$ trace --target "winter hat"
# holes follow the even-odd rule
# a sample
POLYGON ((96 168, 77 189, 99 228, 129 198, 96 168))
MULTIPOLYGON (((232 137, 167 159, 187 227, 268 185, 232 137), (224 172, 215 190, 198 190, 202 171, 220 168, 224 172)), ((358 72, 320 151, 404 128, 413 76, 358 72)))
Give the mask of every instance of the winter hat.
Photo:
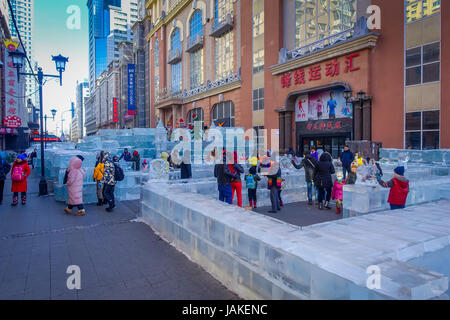
POLYGON ((249 159, 249 161, 250 165, 256 167, 258 163, 258 159, 257 157, 253 157, 249 159))
POLYGON ((134 156, 138 155, 138 151, 135 150, 133 153, 133 157, 134 156))
POLYGON ((343 180, 343 173, 342 172, 338 172, 337 174, 336 172, 336 177, 339 182, 343 180))
POLYGON ((17 157, 17 158, 22 160, 23 162, 27 157, 27 155, 26 154, 22 154, 17 157))
POLYGON ((403 176, 405 171, 405 170, 404 166, 400 166, 396 168, 395 167, 394 172, 397 174, 401 176, 403 176))

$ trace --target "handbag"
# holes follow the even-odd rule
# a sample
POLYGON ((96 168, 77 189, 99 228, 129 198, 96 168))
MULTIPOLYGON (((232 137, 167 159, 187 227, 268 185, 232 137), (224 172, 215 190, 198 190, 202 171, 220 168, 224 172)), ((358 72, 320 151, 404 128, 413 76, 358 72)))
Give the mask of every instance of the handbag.
POLYGON ((67 170, 66 169, 63 181, 63 184, 67 184, 69 171, 67 170))

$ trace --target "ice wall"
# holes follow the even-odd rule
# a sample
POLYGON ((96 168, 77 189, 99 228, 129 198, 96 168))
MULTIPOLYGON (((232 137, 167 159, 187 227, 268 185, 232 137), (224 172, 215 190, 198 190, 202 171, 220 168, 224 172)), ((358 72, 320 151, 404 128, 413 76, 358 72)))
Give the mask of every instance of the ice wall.
POLYGON ((301 229, 274 219, 228 205, 203 195, 185 192, 180 186, 166 183, 153 183, 141 187, 141 220, 149 224, 156 232, 195 262, 199 264, 230 289, 247 299, 428 299, 440 296, 448 290, 448 278, 444 275, 407 264, 408 260, 449 246, 450 224, 450 212, 445 208, 450 205, 450 201, 407 209, 395 213, 387 212, 322 224, 301 229), (369 275, 367 271, 370 266, 377 266, 381 272, 381 287, 377 289, 368 289, 367 282, 369 275))

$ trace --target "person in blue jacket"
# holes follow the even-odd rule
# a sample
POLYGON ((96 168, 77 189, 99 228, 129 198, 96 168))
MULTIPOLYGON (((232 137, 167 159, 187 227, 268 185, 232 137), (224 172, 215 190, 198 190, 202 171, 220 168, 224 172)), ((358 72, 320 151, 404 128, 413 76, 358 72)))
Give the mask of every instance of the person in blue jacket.
POLYGON ((348 145, 347 144, 344 148, 344 150, 341 154, 338 159, 342 164, 343 170, 344 180, 346 179, 346 175, 351 172, 351 165, 354 160, 354 155, 351 151, 348 145))

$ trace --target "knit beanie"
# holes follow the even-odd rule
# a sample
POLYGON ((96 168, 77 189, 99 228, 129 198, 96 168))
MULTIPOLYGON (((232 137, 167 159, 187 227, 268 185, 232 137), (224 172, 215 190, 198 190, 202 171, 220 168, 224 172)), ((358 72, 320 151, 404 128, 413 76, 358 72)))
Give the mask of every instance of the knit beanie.
POLYGON ((395 167, 394 172, 397 174, 401 176, 403 176, 405 171, 405 170, 404 166, 400 166, 396 168, 395 167))

